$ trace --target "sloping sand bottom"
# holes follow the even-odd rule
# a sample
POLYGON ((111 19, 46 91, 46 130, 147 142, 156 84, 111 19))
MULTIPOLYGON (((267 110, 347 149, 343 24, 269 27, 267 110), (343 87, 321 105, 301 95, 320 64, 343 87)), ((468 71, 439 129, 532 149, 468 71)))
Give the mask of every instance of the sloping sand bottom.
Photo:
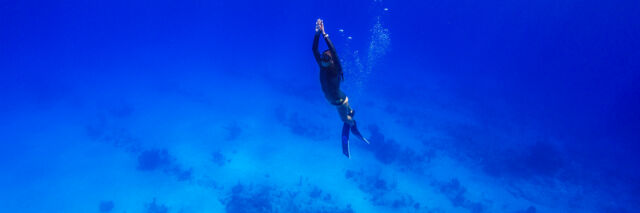
POLYGON ((415 111, 420 116, 411 121, 401 113, 393 113, 378 96, 352 97, 352 106, 358 111, 356 116, 363 134, 373 137, 373 130, 385 138, 371 138, 373 143, 385 143, 390 146, 366 145, 352 137, 352 160, 342 156, 340 148, 340 121, 334 109, 319 96, 314 99, 300 99, 295 95, 281 93, 256 80, 250 83, 252 90, 242 85, 227 86, 224 93, 206 92, 220 90, 197 84, 158 93, 153 88, 126 94, 116 100, 89 100, 81 106, 72 106, 64 101, 45 109, 31 109, 13 123, 14 131, 8 132, 9 143, 17 143, 12 150, 4 150, 1 181, 0 208, 8 212, 278 212, 597 212, 598 206, 587 199, 567 201, 583 192, 581 186, 560 182, 544 184, 528 181, 514 181, 487 175, 482 170, 452 154, 457 150, 442 145, 453 139, 443 130, 444 126, 459 124, 477 125, 476 121, 465 112, 429 105, 418 106, 394 102, 394 106, 403 106, 400 111, 415 111))

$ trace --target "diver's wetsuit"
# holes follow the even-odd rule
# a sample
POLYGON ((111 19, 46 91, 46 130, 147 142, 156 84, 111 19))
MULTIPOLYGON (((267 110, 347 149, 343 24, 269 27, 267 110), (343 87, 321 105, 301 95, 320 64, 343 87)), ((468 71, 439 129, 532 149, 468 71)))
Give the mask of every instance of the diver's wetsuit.
POLYGON ((328 36, 324 36, 332 58, 333 64, 332 66, 326 67, 322 66, 321 61, 321 54, 318 50, 318 46, 320 34, 319 32, 315 34, 312 49, 316 60, 320 68, 320 73, 319 75, 322 89, 326 98, 332 105, 336 106, 343 122, 353 125, 354 123, 352 116, 353 115, 353 111, 349 105, 347 96, 340 89, 341 80, 343 79, 342 68, 334 46, 328 36))
POLYGON ((320 78, 321 86, 326 98, 331 104, 336 105, 340 105, 345 100, 346 96, 340 89, 340 85, 342 78, 342 68, 334 47, 328 36, 325 39, 333 60, 333 66, 325 67, 321 66, 321 54, 318 50, 318 45, 319 41, 320 33, 316 33, 314 37, 313 46, 313 50, 314 56, 320 68, 320 78))

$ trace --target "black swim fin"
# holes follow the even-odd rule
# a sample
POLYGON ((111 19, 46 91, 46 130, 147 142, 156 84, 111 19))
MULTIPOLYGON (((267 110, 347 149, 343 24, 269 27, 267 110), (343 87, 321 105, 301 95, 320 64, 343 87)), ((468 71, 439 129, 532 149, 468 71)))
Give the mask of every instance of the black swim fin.
POLYGON ((357 130, 357 126, 354 119, 354 123, 352 127, 351 125, 351 132, 366 143, 369 144, 371 143, 364 137, 362 135, 358 129, 357 130))
POLYGON ((342 148, 343 154, 350 158, 349 141, 349 135, 350 125, 346 123, 344 123, 342 131, 342 148))

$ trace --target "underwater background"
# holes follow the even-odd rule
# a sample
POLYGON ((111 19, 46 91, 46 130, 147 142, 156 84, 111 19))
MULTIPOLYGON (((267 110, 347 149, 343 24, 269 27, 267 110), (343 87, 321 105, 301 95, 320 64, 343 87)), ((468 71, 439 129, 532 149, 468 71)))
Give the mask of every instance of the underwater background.
POLYGON ((638 212, 640 204, 640 2, 631 0, 481 1, 456 0, 252 1, 246 0, 200 1, 150 0, 142 1, 37 1, 0 0, 0 212, 234 212, 638 212), (340 133, 342 124, 334 107, 324 99, 318 78, 319 70, 311 51, 315 20, 322 18, 341 59, 346 77, 342 86, 356 112, 355 118, 370 145, 351 137, 351 160, 341 154, 340 133))

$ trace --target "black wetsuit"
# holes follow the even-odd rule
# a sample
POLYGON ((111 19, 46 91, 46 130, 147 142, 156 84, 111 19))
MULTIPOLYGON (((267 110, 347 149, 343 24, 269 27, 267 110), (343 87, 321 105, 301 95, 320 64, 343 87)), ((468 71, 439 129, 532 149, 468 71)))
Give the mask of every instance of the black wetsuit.
POLYGON ((340 85, 342 77, 342 68, 336 52, 335 48, 329 38, 325 37, 326 42, 332 57, 333 65, 328 67, 323 67, 321 64, 321 54, 318 50, 318 45, 319 41, 320 33, 316 33, 314 38, 312 51, 313 49, 314 56, 320 68, 320 78, 321 86, 326 98, 331 104, 335 105, 339 105, 343 103, 346 97, 346 96, 340 89, 340 85))

